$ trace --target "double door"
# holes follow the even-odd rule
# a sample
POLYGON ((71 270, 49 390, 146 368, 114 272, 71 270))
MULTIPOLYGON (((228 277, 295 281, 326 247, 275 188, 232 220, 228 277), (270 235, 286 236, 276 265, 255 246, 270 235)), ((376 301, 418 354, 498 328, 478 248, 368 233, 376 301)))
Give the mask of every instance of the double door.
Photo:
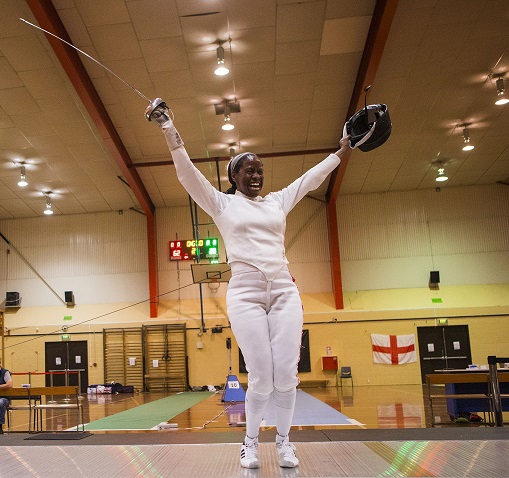
POLYGON ((453 369, 466 369, 472 363, 468 325, 457 325, 455 326, 435 326, 417 327, 422 383, 425 383, 425 376, 438 370, 453 369))
POLYGON ((87 341, 65 341, 63 342, 46 342, 45 347, 45 370, 50 373, 46 375, 46 386, 54 386, 69 385, 80 386, 80 392, 86 393, 88 384, 88 356, 87 341))

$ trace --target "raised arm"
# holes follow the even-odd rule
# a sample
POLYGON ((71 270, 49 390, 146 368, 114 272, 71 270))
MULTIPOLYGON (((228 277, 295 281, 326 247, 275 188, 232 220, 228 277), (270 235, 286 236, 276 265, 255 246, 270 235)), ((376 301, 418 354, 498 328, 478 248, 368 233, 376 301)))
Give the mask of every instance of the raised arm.
POLYGON ((272 193, 273 197, 278 199, 281 203, 286 215, 288 214, 303 197, 308 193, 318 188, 331 172, 340 164, 341 160, 351 149, 349 145, 349 136, 344 136, 340 141, 340 149, 323 160, 305 173, 286 188, 276 193, 272 193))
POLYGON ((156 99, 146 111, 147 120, 156 122, 162 129, 169 149, 176 168, 177 176, 180 182, 196 203, 207 213, 213 218, 217 216, 226 207, 227 201, 226 196, 213 187, 201 172, 192 163, 188 154, 184 147, 184 143, 168 114, 168 110, 165 103, 161 99, 156 99))

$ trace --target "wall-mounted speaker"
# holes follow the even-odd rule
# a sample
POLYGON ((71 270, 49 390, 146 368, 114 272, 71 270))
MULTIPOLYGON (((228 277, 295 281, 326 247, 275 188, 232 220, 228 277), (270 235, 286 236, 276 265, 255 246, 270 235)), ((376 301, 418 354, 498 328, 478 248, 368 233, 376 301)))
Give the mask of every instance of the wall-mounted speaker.
POLYGON ((75 305, 73 291, 65 291, 65 301, 67 306, 73 306, 75 305))
POLYGON ((6 292, 6 297, 5 306, 8 307, 20 307, 21 300, 19 292, 6 292))
POLYGON ((439 271, 430 271, 430 282, 432 283, 436 283, 436 284, 440 283, 440 275, 439 271))
POLYGON ((430 271, 429 288, 432 290, 439 290, 440 276, 439 271, 430 271))

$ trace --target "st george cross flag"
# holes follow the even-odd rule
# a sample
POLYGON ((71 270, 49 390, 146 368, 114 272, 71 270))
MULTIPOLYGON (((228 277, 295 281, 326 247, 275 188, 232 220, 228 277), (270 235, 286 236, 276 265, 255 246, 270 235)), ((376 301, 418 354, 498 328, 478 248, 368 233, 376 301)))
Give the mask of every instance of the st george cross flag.
POLYGON ((395 365, 411 363, 417 361, 415 347, 415 334, 401 335, 391 335, 371 334, 372 343, 373 359, 374 363, 389 364, 395 365))

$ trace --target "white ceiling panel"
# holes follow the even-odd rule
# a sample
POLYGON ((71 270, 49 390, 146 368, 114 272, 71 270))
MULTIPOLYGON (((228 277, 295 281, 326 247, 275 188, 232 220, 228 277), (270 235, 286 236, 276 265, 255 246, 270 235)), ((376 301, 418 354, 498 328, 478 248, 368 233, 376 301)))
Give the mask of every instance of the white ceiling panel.
POLYGON ((371 15, 367 16, 344 18, 339 18, 330 20, 326 20, 323 26, 323 34, 321 37, 321 44, 320 55, 326 55, 348 53, 363 51, 365 44, 365 40, 371 21, 371 15))
POLYGON ((223 10, 210 14, 186 16, 181 14, 180 20, 182 28, 182 37, 185 42, 187 47, 190 52, 197 51, 214 51, 220 43, 227 42, 230 36, 228 18, 225 11, 223 10))
POLYGON ((103 63, 113 60, 139 58, 143 55, 134 29, 132 23, 116 23, 107 25, 102 23, 100 26, 89 26, 88 28, 98 55, 101 59, 103 63), (111 40, 116 38, 116 42, 111 40))
MULTIPOLYGON (((136 191, 125 184, 118 156, 131 163, 154 207, 188 205, 188 196, 177 180, 166 143, 157 126, 143 119, 148 100, 161 96, 168 103, 191 158, 213 158, 210 163, 197 163, 210 182, 217 184, 216 156, 225 190, 227 186, 224 169, 231 149, 261 153, 285 152, 289 156, 264 157, 265 192, 282 187, 327 154, 305 155, 307 149, 336 150, 355 88, 363 57, 375 69, 367 103, 388 103, 393 126, 390 141, 369 154, 354 150, 341 183, 340 195, 419 189, 434 189, 438 167, 444 167, 449 178, 440 188, 509 182, 509 106, 495 106, 497 75, 503 75, 509 91, 509 2, 497 0, 399 0, 383 51, 364 49, 377 0, 232 0, 52 0, 57 14, 73 43, 112 71, 114 75, 80 53, 86 75, 68 76, 60 58, 43 33, 18 19, 38 23, 25 0, 0 0, 0 218, 30 217, 43 215, 46 191, 51 191, 58 215, 134 208, 141 209, 136 191), (215 113, 214 104, 237 99, 242 110, 230 116, 235 129, 229 132, 221 130, 224 117, 215 113), (217 45, 222 44, 230 74, 223 77, 214 76, 217 45), (90 112, 83 84, 94 85, 101 114, 90 112), (474 151, 461 152, 463 124, 467 122, 474 151), (17 185, 22 161, 25 165, 29 186, 21 190, 17 185), (112 132, 123 153, 112 147, 112 132)), ((328 180, 312 195, 323 198, 328 188, 328 180)))
POLYGON ((10 37, 0 39, 0 49, 3 55, 8 61, 12 68, 17 71, 38 70, 53 67, 52 61, 46 50, 45 46, 40 43, 38 39, 38 35, 33 29, 29 35, 10 37))
MULTIPOLYGON (((176 0, 177 5, 179 14, 182 17, 198 16, 212 14, 219 12, 224 12, 226 9, 225 0, 207 0, 205 3, 201 0, 176 0)), ((170 2, 175 0, 169 0, 170 2)))
POLYGON ((276 74, 280 75, 304 73, 309 72, 315 72, 318 66, 320 47, 320 42, 317 40, 315 41, 278 43, 276 47, 276 74))
POLYGON ((23 82, 18 74, 5 57, 0 57, 0 84, 2 85, 2 89, 17 88, 23 86, 23 82))
POLYGON ((322 38, 325 15, 325 1, 314 1, 310 2, 302 2, 279 6, 277 10, 277 37, 276 39, 278 43, 289 42, 294 42, 306 40, 319 40, 322 38))
POLYGON ((182 32, 177 7, 174 1, 164 0, 137 0, 127 2, 127 8, 137 36, 139 40, 155 39, 170 36, 181 36, 182 32))
POLYGON ((231 30, 240 30, 271 26, 275 26, 277 9, 276 3, 272 0, 258 0, 255 2, 251 0, 237 0, 234 2, 230 2, 228 18, 231 30))
POLYGON ((101 2, 97 2, 94 0, 81 0, 75 3, 79 11, 84 23, 87 27, 98 26, 111 25, 130 22, 130 18, 128 9, 124 0, 101 0, 101 2))

